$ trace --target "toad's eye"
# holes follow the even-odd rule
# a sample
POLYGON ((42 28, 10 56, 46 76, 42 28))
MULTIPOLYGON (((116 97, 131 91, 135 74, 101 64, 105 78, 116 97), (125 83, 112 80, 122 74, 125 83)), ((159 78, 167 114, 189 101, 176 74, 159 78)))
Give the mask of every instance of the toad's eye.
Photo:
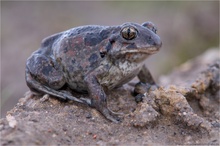
POLYGON ((121 32, 122 37, 127 40, 131 40, 135 38, 136 38, 137 34, 137 30, 133 27, 126 27, 122 29, 121 32))

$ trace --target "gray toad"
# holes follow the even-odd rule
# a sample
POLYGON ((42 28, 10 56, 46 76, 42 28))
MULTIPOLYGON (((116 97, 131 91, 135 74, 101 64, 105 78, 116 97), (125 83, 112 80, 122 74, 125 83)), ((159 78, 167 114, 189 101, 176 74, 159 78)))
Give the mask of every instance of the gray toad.
POLYGON ((93 25, 77 27, 48 37, 42 41, 41 47, 28 58, 26 65, 26 82, 33 94, 48 94, 59 98, 71 100, 78 102, 87 104, 95 108, 108 119, 114 122, 118 122, 119 119, 116 113, 113 112, 107 108, 107 98, 104 90, 111 90, 128 82, 136 76, 138 76, 141 82, 155 84, 148 70, 144 65, 144 60, 159 50, 162 44, 160 38, 156 33, 156 28, 152 22, 146 22, 141 25, 134 23, 127 23, 117 26, 101 26, 93 25), (65 90, 64 86, 74 91, 88 93, 91 98, 89 99, 74 97, 69 90, 65 90))

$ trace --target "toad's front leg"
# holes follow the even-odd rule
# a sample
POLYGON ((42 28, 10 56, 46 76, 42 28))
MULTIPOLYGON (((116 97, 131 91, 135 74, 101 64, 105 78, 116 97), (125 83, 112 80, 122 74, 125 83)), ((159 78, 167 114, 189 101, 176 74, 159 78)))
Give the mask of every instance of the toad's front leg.
POLYGON ((156 84, 150 72, 146 66, 147 65, 143 65, 139 73, 138 72, 138 77, 140 81, 141 82, 146 84, 147 83, 152 85, 156 85, 156 84))
POLYGON ((96 73, 100 71, 94 70, 94 71, 87 75, 84 80, 87 85, 89 94, 92 99, 90 105, 90 106, 95 108, 109 120, 116 123, 120 122, 120 118, 117 116, 118 114, 113 112, 107 108, 107 98, 105 93, 102 87, 98 81, 96 73))
POLYGON ((147 65, 143 65, 142 68, 138 74, 138 79, 139 77, 140 82, 135 85, 134 93, 136 102, 142 101, 142 99, 145 93, 149 91, 151 89, 155 89, 159 87, 155 82, 150 72, 146 66, 147 65))

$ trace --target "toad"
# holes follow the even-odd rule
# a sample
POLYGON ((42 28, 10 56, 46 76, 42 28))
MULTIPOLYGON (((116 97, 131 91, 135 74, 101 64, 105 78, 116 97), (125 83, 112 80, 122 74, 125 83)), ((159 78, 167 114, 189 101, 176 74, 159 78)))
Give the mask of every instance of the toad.
POLYGON ((77 27, 48 37, 43 40, 39 49, 32 53, 32 55, 27 59, 26 68, 26 82, 33 94, 41 95, 48 94, 62 99, 76 101, 74 102, 84 103, 96 109, 109 120, 115 122, 119 122, 118 114, 108 109, 107 104, 106 90, 110 90, 119 87, 128 82, 136 76, 140 79, 140 82, 145 83, 155 84, 155 83, 150 73, 144 64, 144 61, 151 55, 159 51, 162 44, 160 38, 156 33, 157 30, 155 26, 152 22, 146 22, 141 25, 129 22, 118 26, 104 26, 92 25, 77 27), (79 98, 73 96, 71 92, 63 87, 68 87, 71 91, 75 91, 83 93, 88 93, 90 98, 79 98))

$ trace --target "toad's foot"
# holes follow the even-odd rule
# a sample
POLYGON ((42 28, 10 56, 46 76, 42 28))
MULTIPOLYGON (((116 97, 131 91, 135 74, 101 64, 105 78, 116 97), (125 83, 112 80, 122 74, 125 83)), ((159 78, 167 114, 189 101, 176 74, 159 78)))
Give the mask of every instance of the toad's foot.
POLYGON ((117 123, 121 122, 121 118, 117 117, 119 116, 121 116, 124 114, 122 113, 117 113, 112 111, 105 107, 98 106, 94 106, 92 103, 92 100, 88 98, 82 98, 81 96, 80 100, 81 100, 86 104, 97 109, 104 117, 111 121, 115 123, 117 123))
POLYGON ((99 110, 101 113, 102 114, 109 120, 115 123, 117 123, 121 122, 121 118, 117 117, 122 114, 118 113, 116 113, 112 111, 107 108, 101 108, 103 109, 99 110))
POLYGON ((139 82, 139 83, 136 84, 134 89, 134 93, 133 93, 135 97, 135 101, 138 103, 144 100, 143 99, 145 96, 146 98, 147 92, 157 90, 155 89, 159 88, 159 86, 155 84, 151 84, 139 82))

